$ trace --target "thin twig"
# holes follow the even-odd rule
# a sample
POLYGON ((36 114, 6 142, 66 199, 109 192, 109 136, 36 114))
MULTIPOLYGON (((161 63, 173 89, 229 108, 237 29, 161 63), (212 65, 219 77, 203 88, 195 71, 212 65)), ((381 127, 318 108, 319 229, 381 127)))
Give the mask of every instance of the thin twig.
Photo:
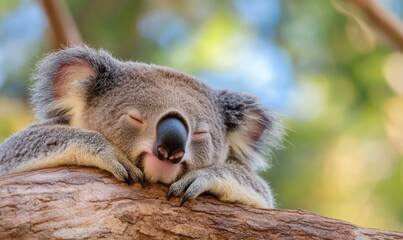
POLYGON ((398 48, 403 52, 403 25, 401 21, 395 16, 385 8, 376 0, 349 0, 361 9, 372 23, 375 24, 378 29, 383 32, 390 41, 398 48))

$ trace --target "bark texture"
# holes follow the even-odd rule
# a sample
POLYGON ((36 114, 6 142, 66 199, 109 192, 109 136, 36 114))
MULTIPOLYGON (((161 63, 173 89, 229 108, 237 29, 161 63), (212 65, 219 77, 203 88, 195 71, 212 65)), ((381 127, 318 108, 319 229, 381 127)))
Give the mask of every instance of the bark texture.
POLYGON ((257 209, 221 202, 210 196, 202 196, 179 207, 180 202, 177 198, 170 201, 166 200, 167 187, 159 184, 147 186, 143 189, 137 184, 131 186, 118 182, 108 173, 97 169, 71 167, 69 168, 55 168, 14 174, 0 177, 0 239, 106 239, 403 239, 403 233, 363 228, 343 221, 327 218, 300 210, 257 209))

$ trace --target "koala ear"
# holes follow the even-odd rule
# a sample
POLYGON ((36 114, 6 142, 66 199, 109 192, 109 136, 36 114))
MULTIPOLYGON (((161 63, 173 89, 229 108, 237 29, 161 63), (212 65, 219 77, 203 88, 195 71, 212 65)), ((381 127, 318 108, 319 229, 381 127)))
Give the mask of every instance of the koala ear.
POLYGON ((47 55, 43 60, 38 63, 34 78, 34 82, 32 90, 32 102, 34 106, 34 111, 39 119, 46 119, 63 116, 72 119, 81 114, 85 104, 89 97, 93 96, 100 93, 111 84, 109 80, 115 69, 117 60, 113 59, 110 54, 102 50, 97 51, 86 46, 82 45, 63 49, 63 50, 47 55))
POLYGON ((226 90, 221 90, 216 92, 217 101, 227 129, 227 139, 230 149, 230 155, 244 164, 255 170, 268 168, 268 164, 264 157, 265 154, 270 152, 272 148, 280 146, 280 142, 283 132, 282 127, 275 115, 258 103, 256 98, 250 95, 226 90))

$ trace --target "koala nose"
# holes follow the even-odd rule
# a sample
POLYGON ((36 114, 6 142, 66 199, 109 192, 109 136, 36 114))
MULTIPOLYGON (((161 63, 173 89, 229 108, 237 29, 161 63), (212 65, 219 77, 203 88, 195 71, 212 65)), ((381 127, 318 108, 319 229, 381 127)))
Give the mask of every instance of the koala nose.
POLYGON ((159 122, 157 126, 157 136, 156 143, 153 150, 154 155, 159 159, 163 161, 166 160, 171 162, 175 164, 180 162, 185 153, 185 149, 187 140, 187 130, 183 122, 179 119, 175 117, 168 117, 159 122))

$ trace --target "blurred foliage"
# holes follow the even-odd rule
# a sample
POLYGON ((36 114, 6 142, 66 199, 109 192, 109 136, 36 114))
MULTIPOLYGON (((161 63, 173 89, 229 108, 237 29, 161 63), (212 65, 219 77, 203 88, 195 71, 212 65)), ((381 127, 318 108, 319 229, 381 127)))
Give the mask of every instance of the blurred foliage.
MULTIPOLYGON (((365 32, 368 28, 362 29, 358 20, 348 15, 356 13, 349 6, 339 1, 284 1, 284 15, 279 31, 279 42, 291 53, 296 71, 297 82, 311 82, 318 85, 323 92, 325 105, 317 118, 306 121, 291 118, 287 124, 290 128, 288 139, 290 146, 280 154, 273 170, 269 171, 267 175, 278 195, 277 199, 281 207, 294 208, 306 208, 318 213, 359 223, 365 226, 402 229, 403 217, 403 188, 402 155, 400 150, 393 146, 393 140, 389 138, 385 127, 391 120, 385 114, 386 105, 395 99, 395 95, 385 80, 383 71, 385 60, 391 53, 391 49, 375 42, 374 36, 365 39, 365 32)), ((403 107, 402 100, 391 111, 401 112, 403 107)), ((403 128, 396 128, 391 131, 403 133, 403 128)), ((304 104, 308 104, 304 99, 300 99, 304 104)))
POLYGON ((18 5, 18 1, 12 0, 3 0, 0 4, 0 16, 5 14, 18 5))
MULTIPOLYGON (((374 28, 362 19, 360 13, 346 2, 337 0, 329 1, 306 0, 302 1, 285 0, 256 1, 274 11, 259 18, 241 11, 248 8, 239 1, 196 1, 129 1, 91 1, 69 0, 68 4, 87 43, 93 47, 107 49, 120 58, 137 60, 169 66, 198 76, 207 70, 221 73, 242 67, 237 53, 244 50, 254 42, 263 42, 273 55, 267 56, 283 65, 271 65, 275 75, 284 80, 281 85, 272 85, 279 96, 272 99, 276 109, 284 115, 288 133, 284 149, 273 156, 273 168, 262 174, 272 185, 280 208, 303 208, 325 216, 343 219, 363 226, 387 229, 403 230, 403 71, 403 54, 396 52, 374 28), (276 103, 288 101, 289 104, 281 105, 276 103), (293 80, 287 80, 289 74, 293 80)), ((33 121, 29 108, 19 98, 26 102, 26 92, 21 93, 34 59, 8 76, 1 89, 0 108, 0 140, 4 138, 33 121)), ((214 78, 210 82, 216 85, 242 88, 253 83, 254 76, 241 82, 223 83, 214 78)), ((12 11, 16 6, 7 0, 8 4, 0 4, 0 12, 12 11)), ((47 48, 47 37, 40 44, 35 45, 36 52, 47 48)), ((271 94, 269 87, 259 88, 271 94)))

